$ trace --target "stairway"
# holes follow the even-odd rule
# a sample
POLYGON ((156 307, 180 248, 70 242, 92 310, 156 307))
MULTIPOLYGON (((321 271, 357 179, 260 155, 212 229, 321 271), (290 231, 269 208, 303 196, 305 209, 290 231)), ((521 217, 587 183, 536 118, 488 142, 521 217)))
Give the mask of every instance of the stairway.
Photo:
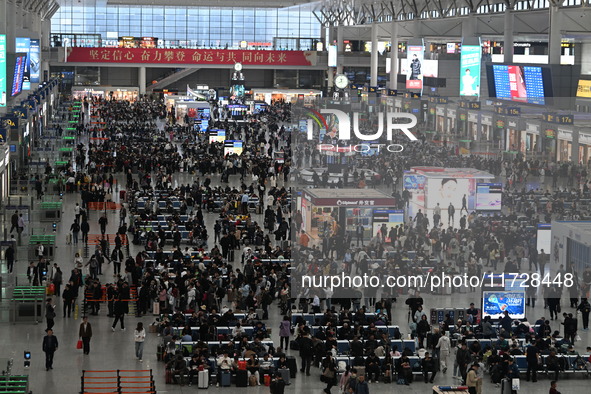
POLYGON ((151 93, 155 89, 161 89, 165 88, 171 84, 181 79, 189 76, 195 72, 199 70, 199 68, 184 68, 180 69, 177 69, 174 73, 170 74, 159 80, 154 84, 147 86, 146 91, 151 93))

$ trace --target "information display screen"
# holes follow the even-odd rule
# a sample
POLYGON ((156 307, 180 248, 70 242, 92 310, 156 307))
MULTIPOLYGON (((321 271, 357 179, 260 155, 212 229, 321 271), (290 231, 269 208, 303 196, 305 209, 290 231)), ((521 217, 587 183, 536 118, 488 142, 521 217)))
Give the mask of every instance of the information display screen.
POLYGON ((226 134, 225 130, 215 129, 213 129, 209 131, 208 135, 209 143, 220 142, 224 142, 226 138, 226 134))
POLYGON ((209 120, 210 118, 210 108, 198 108, 197 111, 197 115, 196 119, 201 120, 209 120))
POLYGON ((539 254, 543 249, 545 254, 549 254, 551 250, 551 239, 552 241, 551 232, 551 224, 538 224, 537 231, 537 249, 539 254))
POLYGON ((501 210, 502 206, 502 184, 488 183, 478 183, 476 187, 476 210, 501 210))
POLYGON ((11 96, 15 96, 21 93, 25 68, 26 56, 17 56, 16 59, 14 70, 13 84, 12 87, 11 96))
POLYGON ((8 88, 7 79, 7 72, 6 68, 7 64, 7 50, 6 35, 0 33, 0 107, 6 106, 7 98, 7 86, 8 88))
POLYGON ((521 291, 483 291, 482 306, 482 317, 489 316, 493 319, 499 319, 503 317, 506 310, 512 319, 525 319, 525 292, 521 291))
POLYGON ((29 55, 30 51, 31 39, 27 37, 16 37, 15 40, 16 53, 25 53, 25 61, 24 65, 23 74, 22 90, 30 90, 30 59, 29 55))
POLYGON ((548 92, 547 91, 542 67, 536 66, 500 65, 493 65, 492 68, 494 85, 495 97, 499 99, 507 100, 532 104, 543 105, 546 103, 545 97, 548 92))
POLYGON ((224 155, 231 155, 235 154, 239 156, 242 154, 243 150, 243 141, 239 140, 226 140, 224 143, 224 155))
POLYGON ((400 226, 404 224, 404 210, 375 209, 373 212, 372 229, 372 235, 374 237, 383 232, 385 232, 384 236, 387 244, 392 241, 388 236, 391 228, 396 226, 400 226))

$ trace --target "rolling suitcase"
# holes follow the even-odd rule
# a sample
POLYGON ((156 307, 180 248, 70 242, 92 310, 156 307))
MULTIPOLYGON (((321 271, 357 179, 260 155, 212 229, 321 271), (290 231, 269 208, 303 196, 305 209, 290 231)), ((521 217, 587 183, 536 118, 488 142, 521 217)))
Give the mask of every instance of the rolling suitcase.
POLYGON ((511 379, 507 378, 504 378, 501 382, 501 394, 511 394, 512 392, 512 383, 511 379))
POLYGON ((290 371, 290 378, 294 379, 296 378, 297 370, 297 365, 295 356, 287 356, 286 360, 290 371))
POLYGON ((223 387, 229 387, 231 384, 231 373, 228 371, 221 371, 220 385, 223 387))
POLYGON ((156 302, 153 302, 153 315, 159 315, 160 313, 160 304, 157 300, 156 302))
POLYGON ((159 361, 163 361, 165 347, 163 344, 159 344, 157 347, 157 360, 159 361))
POLYGON ((124 190, 120 190, 119 193, 119 197, 121 202, 125 201, 126 193, 126 191, 124 190))
POLYGON ((166 369, 165 372, 165 383, 168 384, 172 384, 173 382, 173 378, 172 371, 170 369, 166 369))
POLYGON ((247 387, 248 385, 248 375, 247 370, 239 370, 237 371, 236 372, 236 387, 247 387))
POLYGON ((228 261, 230 262, 234 262, 234 251, 235 253, 234 249, 230 249, 228 252, 228 261))
POLYGON ((208 389, 209 387, 209 372, 205 370, 203 371, 199 371, 198 378, 198 388, 201 389, 208 389))
POLYGON ((290 383, 290 370, 288 369, 277 369, 278 375, 280 375, 284 381, 286 385, 289 385, 290 383))
POLYGON ((264 385, 268 387, 270 386, 271 382, 271 376, 267 374, 266 373, 263 377, 264 385))

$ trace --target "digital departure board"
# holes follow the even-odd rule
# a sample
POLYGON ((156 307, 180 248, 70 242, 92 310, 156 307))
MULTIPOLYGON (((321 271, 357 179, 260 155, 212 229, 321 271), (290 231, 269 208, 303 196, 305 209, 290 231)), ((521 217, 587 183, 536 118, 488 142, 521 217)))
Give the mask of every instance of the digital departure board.
POLYGON ((545 79, 544 70, 541 66, 500 65, 492 65, 492 75, 489 74, 489 78, 492 77, 492 84, 489 84, 489 89, 491 96, 499 99, 517 102, 539 105, 546 105, 546 96, 551 96, 551 87, 549 77, 545 79))

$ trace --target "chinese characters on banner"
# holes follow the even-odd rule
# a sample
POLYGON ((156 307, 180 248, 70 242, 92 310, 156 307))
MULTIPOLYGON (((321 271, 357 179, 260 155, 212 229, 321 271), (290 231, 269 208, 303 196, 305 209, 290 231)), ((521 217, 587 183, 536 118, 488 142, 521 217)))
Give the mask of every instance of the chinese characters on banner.
POLYGON ((274 65, 297 66, 312 66, 316 64, 316 53, 304 51, 279 51, 257 50, 219 50, 197 49, 121 48, 68 48, 67 62, 132 63, 182 64, 212 64, 217 65, 241 63, 245 65, 274 65))

